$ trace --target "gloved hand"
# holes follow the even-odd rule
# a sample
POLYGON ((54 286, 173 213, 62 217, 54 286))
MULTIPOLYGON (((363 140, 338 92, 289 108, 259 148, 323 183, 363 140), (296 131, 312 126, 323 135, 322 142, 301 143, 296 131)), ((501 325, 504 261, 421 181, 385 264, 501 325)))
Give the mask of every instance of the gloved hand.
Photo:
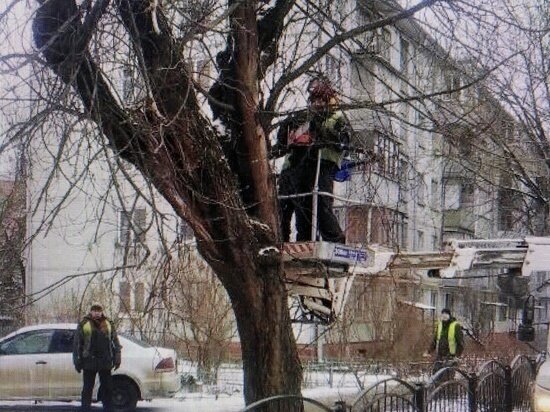
POLYGON ((114 367, 115 372, 118 368, 119 370, 120 364, 120 362, 116 363, 115 362, 114 367))
POLYGON ((80 374, 82 370, 81 367, 77 366, 75 366, 75 370, 78 371, 76 372, 80 374))

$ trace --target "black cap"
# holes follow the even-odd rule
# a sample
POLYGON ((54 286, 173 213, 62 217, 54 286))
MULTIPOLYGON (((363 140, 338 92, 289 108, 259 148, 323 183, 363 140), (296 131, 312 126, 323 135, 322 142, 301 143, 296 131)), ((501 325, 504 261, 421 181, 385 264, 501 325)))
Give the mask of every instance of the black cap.
POLYGON ((103 311, 103 307, 99 304, 92 304, 90 310, 91 311, 103 311))
POLYGON ((444 314, 442 313, 446 313, 450 315, 451 315, 451 313, 450 309, 446 308, 445 308, 443 309, 442 309, 441 313, 444 314))

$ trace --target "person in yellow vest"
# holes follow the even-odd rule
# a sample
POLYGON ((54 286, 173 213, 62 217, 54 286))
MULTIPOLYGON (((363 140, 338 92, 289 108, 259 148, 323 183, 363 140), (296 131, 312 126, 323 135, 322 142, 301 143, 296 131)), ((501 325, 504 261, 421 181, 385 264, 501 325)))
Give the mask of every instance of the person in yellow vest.
POLYGON ((441 311, 440 319, 436 326, 434 338, 431 349, 431 353, 435 351, 436 359, 434 363, 433 372, 435 373, 440 369, 447 366, 451 366, 456 363, 456 358, 462 355, 464 348, 463 334, 461 326, 452 315, 450 310, 446 308, 441 311))
POLYGON ((81 396, 81 411, 89 411, 91 407, 93 389, 96 375, 99 375, 101 390, 101 400, 105 411, 112 411, 112 390, 113 386, 111 374, 112 369, 119 369, 121 362, 121 346, 119 342, 114 324, 104 315, 102 306, 98 304, 93 304, 88 315, 84 317, 78 326, 74 336, 73 359, 74 367, 78 373, 83 372, 83 386, 81 396))

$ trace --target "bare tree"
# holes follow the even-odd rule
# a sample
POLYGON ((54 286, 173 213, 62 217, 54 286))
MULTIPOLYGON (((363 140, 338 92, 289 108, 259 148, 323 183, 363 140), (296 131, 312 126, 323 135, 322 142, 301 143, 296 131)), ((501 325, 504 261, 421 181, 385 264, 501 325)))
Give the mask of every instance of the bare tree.
MULTIPOLYGON (((391 89, 380 102, 372 97, 351 99, 350 107, 372 107, 417 129, 433 133, 450 145, 445 155, 458 159, 459 168, 494 185, 506 186, 495 166, 504 171, 512 169, 520 184, 511 187, 537 202, 547 203, 534 167, 525 167, 516 152, 496 138, 504 128, 496 122, 502 111, 483 108, 468 116, 441 98, 473 91, 481 80, 491 79, 506 98, 506 77, 491 75, 521 55, 513 47, 500 54, 492 54, 490 31, 503 23, 530 35, 537 60, 547 51, 541 17, 541 30, 529 31, 513 14, 502 16, 495 11, 505 0, 487 0, 478 5, 457 1, 424 0, 405 10, 390 2, 379 2, 383 13, 374 13, 369 21, 347 30, 348 9, 339 3, 283 0, 272 2, 248 1, 187 1, 125 0, 38 0, 39 7, 33 15, 33 33, 38 52, 31 61, 38 72, 32 74, 33 102, 42 102, 32 119, 9 136, 15 141, 22 136, 41 136, 44 117, 73 119, 62 134, 58 150, 69 143, 86 145, 66 137, 94 125, 100 134, 89 134, 100 148, 97 155, 86 146, 90 156, 107 161, 115 154, 115 163, 131 164, 193 230, 199 250, 228 293, 235 316, 241 342, 245 374, 245 398, 247 403, 275 394, 300 392, 301 372, 289 316, 280 251, 281 244, 273 173, 268 159, 269 135, 283 111, 295 108, 287 102, 299 99, 308 71, 331 68, 343 56, 354 61, 368 53, 375 30, 395 24, 428 7, 434 15, 427 14, 426 24, 451 52, 420 35, 419 43, 439 58, 438 65, 449 65, 467 81, 446 83, 429 89, 407 84, 408 93, 391 89), (467 71, 450 57, 454 56, 474 58, 479 64, 467 71), (483 145, 460 125, 466 122, 486 138, 483 145), (427 120, 410 125, 411 109, 427 120), (457 35, 458 28, 470 35, 471 23, 476 27, 474 39, 457 35), (455 17, 468 17, 463 27, 455 17), (502 149, 490 156, 497 144, 502 149), (487 157, 473 156, 485 152, 487 157)), ((546 88, 541 87, 537 92, 508 96, 509 107, 523 108, 524 97, 534 96, 534 109, 520 117, 524 128, 533 132, 540 158, 547 158, 544 113, 537 105, 546 88)), ((10 74, 27 64, 28 55, 5 58, 10 74)), ((381 211, 378 217, 381 232, 384 225, 397 227, 398 216, 381 211)), ((432 78, 434 64, 427 62, 415 68, 422 82, 432 78)), ((375 165, 376 171, 394 172, 400 168, 388 159, 375 165)), ((420 171, 413 170, 406 177, 421 189, 420 171)), ((375 239, 399 238, 397 231, 375 239)), ((538 71, 538 84, 549 77, 538 71)), ((341 73, 337 69, 331 74, 335 81, 341 73)), ((9 3, 5 13, 14 7, 16 0, 9 3)), ((368 81, 359 76, 358 84, 368 81)), ((532 65, 525 65, 527 75, 532 65)))
POLYGON ((24 277, 25 273, 24 264, 25 220, 24 210, 25 206, 25 180, 18 172, 12 180, 0 180, 0 282, 1 288, 0 327, 12 328, 22 322, 21 312, 14 312, 13 308, 21 305, 24 299, 24 292, 25 284, 24 277))
POLYGON ((34 39, 43 59, 39 63, 52 70, 59 81, 54 82, 45 96, 54 105, 65 104, 63 111, 77 113, 93 121, 102 133, 99 143, 111 148, 116 155, 136 168, 192 228, 201 254, 217 275, 230 297, 241 341, 244 369, 245 398, 247 403, 275 394, 300 392, 301 370, 290 322, 280 254, 264 252, 279 249, 278 217, 273 175, 268 160, 268 136, 275 113, 282 98, 288 98, 288 85, 312 68, 333 49, 356 35, 396 22, 437 1, 425 0, 407 10, 397 9, 387 17, 347 32, 313 3, 281 0, 269 5, 257 1, 201 2, 203 13, 190 15, 178 2, 164 6, 158 1, 141 0, 93 1, 39 0, 33 23, 34 39), (193 59, 190 38, 200 38, 211 30, 221 30, 224 45, 214 59, 206 54, 206 60, 216 68, 213 85, 206 96, 215 119, 219 119, 224 129, 214 127, 200 99, 204 83, 195 80, 185 55, 193 59), (127 42, 141 94, 131 108, 119 100, 109 81, 110 56, 103 55, 105 42, 127 42), (328 40, 308 53, 305 32, 289 31, 288 22, 298 23, 309 22, 315 31, 323 30, 328 40), (280 42, 295 38, 294 51, 300 58, 284 62, 279 51, 280 42), (283 68, 265 96, 260 85, 277 65, 283 68), (81 102, 65 98, 72 89, 81 102))
POLYGON ((163 306, 171 319, 170 333, 184 352, 197 363, 197 378, 208 385, 216 382, 217 372, 221 364, 227 357, 232 338, 235 334, 230 302, 224 289, 213 273, 209 266, 191 251, 182 248, 177 265, 173 272, 168 294, 163 302, 163 306))

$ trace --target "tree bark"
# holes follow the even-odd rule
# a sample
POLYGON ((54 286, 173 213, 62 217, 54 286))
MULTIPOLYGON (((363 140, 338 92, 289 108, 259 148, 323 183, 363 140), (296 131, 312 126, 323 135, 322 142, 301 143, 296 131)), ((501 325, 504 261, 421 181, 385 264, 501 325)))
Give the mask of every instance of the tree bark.
MULTIPOLYGON (((296 395, 301 393, 302 373, 290 320, 284 282, 279 275, 279 268, 275 265, 261 267, 255 272, 250 272, 245 275, 246 281, 238 287, 231 279, 235 278, 236 272, 225 273, 220 277, 229 294, 236 319, 241 345, 244 373, 244 396, 247 404, 262 399, 278 394, 291 394, 296 395)), ((238 271, 247 271, 251 268, 240 267, 238 271)))

